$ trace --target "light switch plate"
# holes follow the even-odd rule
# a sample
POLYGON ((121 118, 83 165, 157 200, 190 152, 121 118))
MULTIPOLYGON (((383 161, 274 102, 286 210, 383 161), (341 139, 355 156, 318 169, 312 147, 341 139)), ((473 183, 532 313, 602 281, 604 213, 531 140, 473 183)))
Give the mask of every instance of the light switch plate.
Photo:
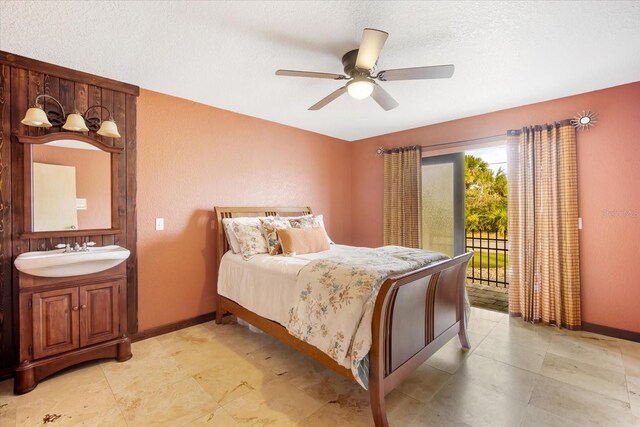
POLYGON ((85 198, 77 198, 76 201, 76 209, 79 210, 87 210, 87 199, 85 198))
POLYGON ((156 218, 155 221, 155 228, 157 231, 161 231, 164 230, 164 218, 156 218))
POLYGON ((582 219, 580 216, 578 219, 578 228, 580 231, 583 227, 582 219))

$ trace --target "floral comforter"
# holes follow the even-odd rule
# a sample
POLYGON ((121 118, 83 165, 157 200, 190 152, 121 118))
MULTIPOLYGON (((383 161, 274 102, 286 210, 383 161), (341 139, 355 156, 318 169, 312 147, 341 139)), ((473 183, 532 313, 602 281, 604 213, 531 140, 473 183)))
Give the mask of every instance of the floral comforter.
POLYGON ((289 312, 287 328, 292 335, 320 349, 343 366, 351 370, 354 376, 363 387, 367 388, 368 376, 368 362, 364 367, 372 342, 371 326, 374 306, 380 286, 389 277, 399 275, 435 262, 449 258, 443 253, 393 246, 386 246, 379 248, 356 248, 348 255, 331 255, 311 262, 298 273, 295 291, 295 301, 289 312))

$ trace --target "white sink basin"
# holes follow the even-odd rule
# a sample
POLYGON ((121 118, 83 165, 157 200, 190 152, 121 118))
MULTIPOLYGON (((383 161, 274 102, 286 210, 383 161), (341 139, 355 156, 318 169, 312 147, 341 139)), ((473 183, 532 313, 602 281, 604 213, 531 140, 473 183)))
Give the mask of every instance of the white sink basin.
POLYGON ((129 250, 116 245, 88 248, 87 252, 76 252, 64 253, 64 249, 45 251, 28 252, 21 254, 16 258, 15 263, 16 268, 21 272, 35 276, 48 277, 62 277, 84 275, 103 271, 118 265, 126 260, 130 254, 129 250))

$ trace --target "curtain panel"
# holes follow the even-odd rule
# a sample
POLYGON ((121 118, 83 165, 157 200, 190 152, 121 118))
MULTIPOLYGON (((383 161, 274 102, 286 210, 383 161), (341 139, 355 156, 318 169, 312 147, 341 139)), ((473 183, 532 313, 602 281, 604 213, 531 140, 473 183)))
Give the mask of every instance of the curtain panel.
POLYGON ((581 307, 579 261, 576 138, 575 128, 568 121, 549 125, 528 127, 521 130, 508 132, 508 157, 509 311, 512 316, 521 316, 524 320, 558 325, 570 329, 581 329, 581 307))
POLYGON ((402 246, 419 249, 421 240, 421 156, 422 151, 420 146, 415 146, 389 150, 384 153, 384 244, 402 246))

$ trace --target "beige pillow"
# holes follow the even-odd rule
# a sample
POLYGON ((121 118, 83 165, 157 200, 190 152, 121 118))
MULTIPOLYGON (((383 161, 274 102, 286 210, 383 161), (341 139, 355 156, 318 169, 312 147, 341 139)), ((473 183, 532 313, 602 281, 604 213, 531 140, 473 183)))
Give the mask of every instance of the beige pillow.
POLYGON ((329 244, 327 239, 326 232, 321 228, 318 227, 314 228, 293 228, 276 230, 281 243, 284 256, 298 255, 319 252, 329 250, 329 244))

